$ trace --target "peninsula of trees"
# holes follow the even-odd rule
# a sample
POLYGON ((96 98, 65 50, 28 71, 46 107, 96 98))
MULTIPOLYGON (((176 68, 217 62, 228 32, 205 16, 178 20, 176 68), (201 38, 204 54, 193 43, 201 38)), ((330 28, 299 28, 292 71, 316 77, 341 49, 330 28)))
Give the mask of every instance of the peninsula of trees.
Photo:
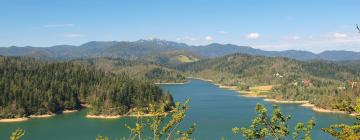
POLYGON ((88 104, 93 107, 90 109, 90 113, 96 115, 121 115, 126 113, 135 108, 139 109, 151 106, 162 106, 166 111, 174 104, 171 95, 162 91, 159 87, 152 84, 146 80, 136 80, 125 74, 115 74, 96 69, 95 67, 83 65, 73 62, 56 62, 40 61, 28 58, 14 57, 6 57, 0 56, 0 119, 26 117, 32 115, 53 114, 60 113, 65 110, 77 110, 81 108, 81 104, 88 104))

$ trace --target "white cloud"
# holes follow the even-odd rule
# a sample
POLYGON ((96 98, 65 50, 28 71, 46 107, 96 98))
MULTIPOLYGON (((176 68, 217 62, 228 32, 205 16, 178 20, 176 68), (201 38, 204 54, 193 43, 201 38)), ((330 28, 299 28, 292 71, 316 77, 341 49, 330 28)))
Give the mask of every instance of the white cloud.
POLYGON ((70 34, 65 35, 66 37, 71 38, 76 38, 84 36, 82 34, 72 33, 70 34))
POLYGON ((256 39, 260 38, 260 34, 258 33, 257 33, 253 32, 255 33, 250 33, 246 35, 246 38, 249 39, 256 39))
POLYGON ((205 40, 209 41, 213 40, 213 37, 211 36, 207 36, 206 35, 205 40))
POLYGON ((341 33, 335 32, 337 33, 333 33, 332 36, 335 38, 345 38, 349 36, 345 33, 341 33))
POLYGON ((74 24, 50 24, 42 26, 46 28, 51 28, 64 27, 73 27, 76 25, 74 24))
MULTIPOLYGON (((261 34, 256 32, 250 32, 243 37, 239 42, 230 42, 234 44, 244 45, 244 41, 248 45, 257 48, 267 50, 287 50, 291 49, 300 50, 304 50, 316 52, 320 52, 326 50, 345 50, 360 51, 360 35, 354 32, 342 32, 338 31, 336 32, 325 32, 317 34, 307 34, 309 35, 304 34, 300 35, 296 34, 288 35, 276 35, 269 37, 262 38, 261 34), (250 39, 258 39, 261 38, 261 40, 253 41, 250 39), (244 40, 248 38, 250 40, 244 40)), ((209 33, 208 36, 185 36, 176 38, 177 41, 186 43, 194 45, 205 45, 211 43, 213 41, 219 39, 214 39, 214 35, 213 37, 209 33)), ((229 43, 228 41, 224 43, 229 43)))
POLYGON ((345 33, 336 32, 331 34, 329 35, 331 36, 327 36, 327 40, 332 42, 333 43, 341 43, 343 45, 348 45, 353 44, 351 45, 358 44, 359 46, 360 40, 360 36, 359 38, 358 34, 345 33))
POLYGON ((315 35, 303 36, 304 37, 293 35, 295 36, 289 36, 281 39, 281 38, 276 39, 272 40, 268 40, 264 42, 252 42, 254 43, 250 45, 254 47, 267 50, 287 50, 291 49, 300 50, 304 50, 316 52, 321 52, 325 50, 345 50, 360 51, 359 44, 360 46, 360 37, 359 35, 354 33, 349 33, 333 32, 331 33, 327 33, 315 35))

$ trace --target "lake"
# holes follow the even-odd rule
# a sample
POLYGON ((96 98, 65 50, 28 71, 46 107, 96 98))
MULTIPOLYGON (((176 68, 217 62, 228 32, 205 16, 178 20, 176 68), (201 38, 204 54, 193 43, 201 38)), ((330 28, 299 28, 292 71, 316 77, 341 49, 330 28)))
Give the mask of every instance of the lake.
MULTIPOLYGON (((197 127, 194 138, 198 140, 218 140, 222 137, 229 139, 243 139, 240 135, 232 134, 231 129, 236 126, 248 126, 252 118, 256 115, 255 110, 255 104, 260 103, 265 105, 270 109, 272 103, 266 102, 259 98, 251 98, 239 96, 238 92, 219 88, 211 83, 199 80, 190 80, 189 83, 182 85, 160 85, 166 91, 170 91, 176 101, 183 102, 190 97, 190 109, 184 122, 182 127, 188 127, 195 122, 197 127)), ((125 126, 126 123, 130 125, 134 123, 134 119, 130 118, 126 118, 111 120, 105 120, 89 119, 85 118, 86 109, 75 113, 60 115, 51 118, 41 119, 31 119, 30 121, 14 123, 0 123, 0 140, 7 139, 11 132, 17 128, 22 128, 27 130, 23 140, 89 140, 94 139, 98 135, 106 135, 113 139, 129 135, 129 132, 125 126)), ((345 114, 321 113, 315 112, 310 109, 294 104, 279 104, 284 114, 291 115, 290 126, 292 130, 296 122, 300 121, 305 122, 313 116, 316 120, 316 126, 313 131, 313 139, 333 139, 327 134, 322 132, 321 128, 329 126, 330 124, 341 123, 351 124, 356 119, 345 114)))

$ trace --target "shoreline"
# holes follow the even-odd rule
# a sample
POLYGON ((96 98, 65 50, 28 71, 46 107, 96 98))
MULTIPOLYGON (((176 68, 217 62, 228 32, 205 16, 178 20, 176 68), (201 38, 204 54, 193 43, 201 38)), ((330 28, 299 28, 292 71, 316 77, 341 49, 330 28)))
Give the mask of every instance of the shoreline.
POLYGON ((268 99, 264 99, 264 101, 277 103, 288 104, 305 104, 310 102, 308 101, 292 101, 282 100, 272 99, 266 98, 268 99))
POLYGON ((56 115, 54 114, 45 114, 43 115, 31 115, 27 117, 16 118, 0 119, 0 123, 6 123, 21 122, 28 121, 28 120, 36 118, 48 118, 53 117, 56 115))
POLYGON ((239 96, 247 97, 252 98, 265 98, 268 96, 264 95, 259 95, 254 92, 250 91, 241 91, 237 90, 236 92, 240 93, 239 96))
POLYGON ((220 88, 232 90, 238 91, 238 89, 239 91, 238 86, 227 86, 219 84, 214 84, 216 85, 220 88))
MULTIPOLYGON (((22 122, 27 121, 31 119, 35 119, 48 118, 54 117, 58 114, 53 114, 52 112, 51 114, 35 115, 31 115, 27 117, 16 118, 0 119, 0 123, 7 123, 18 122, 22 122)), ((61 113, 64 114, 72 113, 77 112, 80 110, 65 110, 61 113)))
POLYGON ((306 103, 299 106, 314 108, 312 107, 315 107, 315 105, 310 103, 306 103))
POLYGON ((91 115, 87 114, 85 117, 85 118, 92 119, 117 119, 122 117, 124 116, 118 115, 91 115))
POLYGON ((344 111, 333 110, 321 108, 322 107, 318 107, 308 101, 289 101, 273 99, 269 99, 266 95, 259 95, 251 91, 243 91, 233 88, 237 86, 225 86, 221 84, 215 83, 214 84, 213 80, 206 79, 193 77, 188 77, 188 78, 201 80, 205 81, 210 82, 215 85, 219 87, 219 88, 228 89, 235 91, 241 94, 240 95, 240 96, 252 98, 265 98, 264 101, 276 103, 287 104, 300 104, 300 106, 312 108, 311 109, 316 112, 327 113, 333 113, 346 114, 351 116, 355 116, 360 115, 360 114, 353 113, 349 113, 344 111))
POLYGON ((327 113, 345 114, 347 114, 345 115, 355 116, 359 114, 345 112, 345 111, 334 110, 322 108, 310 103, 309 101, 287 101, 283 100, 269 99, 264 99, 264 101, 277 103, 286 104, 300 104, 300 106, 308 108, 311 108, 314 112, 327 113))
POLYGON ((53 117, 57 114, 46 114, 42 115, 30 115, 29 118, 46 118, 53 117))
POLYGON ((157 85, 179 85, 186 84, 186 82, 182 82, 184 83, 180 82, 180 83, 171 82, 169 83, 154 83, 157 85))
MULTIPOLYGON (((148 117, 155 116, 158 114, 138 114, 122 115, 92 115, 88 114, 84 117, 90 119, 117 119, 127 117, 148 117)), ((166 115, 169 113, 166 113, 162 115, 166 115)))
POLYGON ((325 109, 314 106, 313 108, 312 106, 312 110, 317 111, 315 112, 329 113, 336 113, 345 114, 349 114, 350 116, 350 114, 344 111, 334 110, 325 109))
POLYGON ((272 102, 276 103, 287 104, 300 104, 300 106, 308 108, 311 108, 314 112, 327 113, 345 114, 347 115, 354 116, 360 115, 360 114, 353 113, 349 113, 345 111, 334 110, 330 109, 320 108, 322 107, 317 107, 316 105, 312 104, 308 101, 288 101, 272 99, 264 99, 264 101, 272 102))
POLYGON ((80 110, 63 110, 62 112, 63 114, 67 114, 77 112, 80 110))
POLYGON ((360 115, 360 114, 353 113, 349 113, 344 111, 334 110, 326 109, 318 107, 317 107, 313 104, 309 103, 305 103, 305 104, 300 105, 304 107, 308 107, 310 108, 314 111, 316 112, 327 113, 331 113, 346 114, 351 116, 355 116, 360 115))
POLYGON ((24 118, 18 118, 4 119, 0 119, 0 123, 6 123, 21 122, 27 121, 31 118, 22 117, 24 118))
POLYGON ((205 79, 197 77, 186 77, 190 79, 195 79, 204 81, 213 83, 214 81, 209 79, 205 79))
POLYGON ((89 104, 80 104, 82 108, 90 108, 93 107, 89 104))
MULTIPOLYGON (((221 84, 214 83, 212 82, 214 81, 205 79, 192 77, 188 77, 188 78, 201 80, 204 81, 210 82, 220 88, 231 90, 240 93, 239 96, 247 97, 252 98, 266 98, 262 101, 277 103, 286 104, 300 104, 300 106, 310 108, 315 112, 328 113, 333 113, 346 114, 351 116, 355 116, 360 115, 360 114, 350 113, 343 111, 336 110, 326 109, 319 107, 316 106, 308 101, 302 100, 304 101, 294 101, 280 100, 267 98, 267 96, 265 95, 259 95, 256 93, 252 91, 242 91, 237 88, 237 86, 225 86, 221 84)), ((116 115, 91 115, 87 114, 84 118, 95 119, 116 119, 124 117, 144 117, 155 116, 155 114, 142 114, 116 115)), ((0 119, 0 123, 4 123, 21 122, 27 121, 33 118, 48 118, 56 116, 56 114, 46 114, 42 115, 30 115, 29 117, 15 118, 4 119, 0 119)), ((63 114, 78 112, 80 110, 63 110, 63 114)), ((154 83, 157 84, 187 84, 185 83, 154 83)), ((90 108, 91 106, 87 104, 81 104, 82 107, 86 108, 90 108)), ((167 116, 168 113, 163 114, 167 116)))

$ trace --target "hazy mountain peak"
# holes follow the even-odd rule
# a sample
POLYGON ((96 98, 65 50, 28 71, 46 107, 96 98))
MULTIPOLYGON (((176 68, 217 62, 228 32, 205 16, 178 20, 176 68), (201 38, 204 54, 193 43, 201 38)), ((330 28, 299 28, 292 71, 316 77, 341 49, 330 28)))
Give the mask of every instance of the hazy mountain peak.
POLYGON ((137 41, 134 42, 137 43, 151 45, 156 45, 164 47, 173 47, 177 48, 188 47, 188 45, 184 43, 179 43, 177 42, 164 40, 156 38, 152 38, 154 39, 141 39, 137 41))
POLYGON ((55 58, 57 59, 62 58, 67 59, 78 58, 101 57, 124 58, 131 58, 133 59, 142 58, 146 56, 160 56, 166 53, 179 51, 205 58, 211 58, 237 53, 261 56, 280 57, 286 57, 301 60, 311 60, 318 59, 338 61, 347 60, 360 60, 360 52, 345 51, 341 50, 333 51, 327 51, 317 54, 308 51, 298 50, 274 51, 267 51, 246 46, 242 46, 231 44, 227 44, 213 43, 208 45, 194 46, 181 43, 154 38, 155 39, 141 39, 137 41, 129 42, 131 41, 94 41, 88 42, 79 46, 63 45, 59 45, 51 47, 17 47, 13 46, 0 48, 0 55, 13 56, 22 56, 30 54, 32 56, 40 54, 40 53, 33 53, 39 51, 48 51, 48 53, 41 53, 43 55, 49 54, 53 55, 46 58, 55 58))

